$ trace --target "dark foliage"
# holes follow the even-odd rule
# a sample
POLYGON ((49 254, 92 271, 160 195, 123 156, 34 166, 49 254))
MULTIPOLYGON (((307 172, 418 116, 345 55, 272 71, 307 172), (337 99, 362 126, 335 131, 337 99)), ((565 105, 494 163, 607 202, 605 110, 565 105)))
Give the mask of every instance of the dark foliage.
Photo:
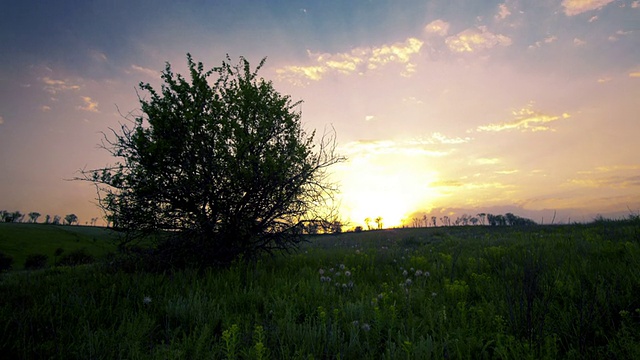
POLYGON ((0 273, 4 272, 5 271, 11 270, 14 260, 12 257, 1 252, 0 253, 0 273))
POLYGON ((84 179, 96 183, 100 195, 99 202, 115 228, 124 231, 127 243, 136 238, 155 236, 160 243, 153 253, 169 266, 227 264, 239 258, 255 258, 259 253, 290 249, 301 240, 303 222, 331 216, 324 212, 335 188, 327 182, 326 168, 344 159, 334 154, 335 138, 333 133, 322 136, 318 144, 313 143, 315 133, 307 134, 301 127, 300 114, 294 110, 299 103, 275 91, 271 83, 256 76, 264 61, 254 71, 243 57, 238 65, 230 65, 229 58, 221 66, 205 72, 202 63, 195 63, 189 54, 188 61, 191 80, 175 75, 168 63, 162 75, 164 83, 159 92, 146 83, 139 87, 150 95, 149 99, 140 99, 142 114, 132 119, 132 126, 122 125, 119 133, 113 130, 114 140, 105 138, 105 149, 121 160, 113 166, 84 172, 84 179), (209 78, 213 76, 215 80, 210 85, 209 78))
POLYGON ((24 267, 24 268, 28 270, 40 269, 45 268, 47 264, 48 256, 43 254, 30 254, 30 256, 29 254, 25 260, 24 267))
POLYGON ((74 266, 86 264, 90 264, 95 262, 95 257, 87 252, 85 248, 80 248, 82 249, 75 250, 68 253, 61 257, 57 264, 61 266, 74 266))

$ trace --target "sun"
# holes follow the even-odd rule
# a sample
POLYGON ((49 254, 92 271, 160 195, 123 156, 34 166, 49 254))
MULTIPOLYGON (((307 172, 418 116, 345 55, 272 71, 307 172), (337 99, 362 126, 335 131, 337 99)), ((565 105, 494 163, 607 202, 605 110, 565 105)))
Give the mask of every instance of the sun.
POLYGON ((341 209, 341 216, 349 223, 350 227, 361 226, 366 228, 365 218, 372 220, 368 225, 375 229, 378 225, 374 220, 381 216, 382 228, 389 228, 400 227, 408 223, 408 217, 414 212, 428 209, 438 195, 428 186, 435 178, 434 172, 430 172, 423 169, 417 170, 413 167, 382 166, 384 164, 367 164, 356 164, 341 170, 339 180, 341 191, 340 197, 341 209))

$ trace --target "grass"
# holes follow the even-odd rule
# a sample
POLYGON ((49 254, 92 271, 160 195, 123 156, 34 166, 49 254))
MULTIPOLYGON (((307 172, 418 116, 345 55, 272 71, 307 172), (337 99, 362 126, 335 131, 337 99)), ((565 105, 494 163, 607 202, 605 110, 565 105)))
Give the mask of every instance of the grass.
POLYGON ((191 270, 158 274, 114 272, 99 264, 74 268, 60 267, 28 272, 9 272, 0 278, 0 305, 0 352, 10 358, 85 359, 278 359, 282 358, 315 359, 439 359, 443 358, 504 359, 560 359, 640 358, 640 224, 636 220, 576 225, 518 228, 462 227, 377 231, 313 237, 298 253, 288 256, 266 257, 254 264, 237 264, 226 270, 191 270))
POLYGON ((65 250, 63 254, 84 248, 90 254, 96 257, 102 257, 107 253, 115 251, 117 234, 109 229, 97 227, 16 223, 0 223, 0 251, 14 258, 13 269, 22 270, 27 256, 34 254, 42 254, 48 256, 48 265, 53 265, 55 252, 59 248, 65 250))

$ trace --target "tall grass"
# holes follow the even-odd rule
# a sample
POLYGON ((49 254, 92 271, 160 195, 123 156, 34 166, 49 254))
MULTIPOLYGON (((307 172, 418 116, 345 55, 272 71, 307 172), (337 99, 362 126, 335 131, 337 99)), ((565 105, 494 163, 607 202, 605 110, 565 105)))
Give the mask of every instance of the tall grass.
POLYGON ((72 268, 65 267, 2 275, 0 282, 0 353, 15 358, 235 359, 324 358, 358 359, 525 358, 640 358, 640 242, 638 222, 610 223, 606 229, 597 224, 516 229, 458 228, 346 234, 339 237, 316 237, 293 256, 266 257, 255 263, 237 264, 225 270, 191 270, 162 274, 112 272, 101 264, 72 268))

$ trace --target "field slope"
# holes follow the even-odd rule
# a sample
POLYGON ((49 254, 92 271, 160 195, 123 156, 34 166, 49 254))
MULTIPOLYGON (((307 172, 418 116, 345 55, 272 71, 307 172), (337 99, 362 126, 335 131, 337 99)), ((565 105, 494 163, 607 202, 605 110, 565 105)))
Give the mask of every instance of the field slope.
POLYGON ((109 229, 100 227, 51 225, 19 223, 0 223, 0 251, 14 258, 13 269, 22 269, 27 256, 34 254, 41 254, 49 256, 49 265, 53 264, 55 251, 60 248, 64 250, 63 254, 83 248, 90 254, 96 257, 100 257, 115 250, 116 246, 117 233, 109 229))

